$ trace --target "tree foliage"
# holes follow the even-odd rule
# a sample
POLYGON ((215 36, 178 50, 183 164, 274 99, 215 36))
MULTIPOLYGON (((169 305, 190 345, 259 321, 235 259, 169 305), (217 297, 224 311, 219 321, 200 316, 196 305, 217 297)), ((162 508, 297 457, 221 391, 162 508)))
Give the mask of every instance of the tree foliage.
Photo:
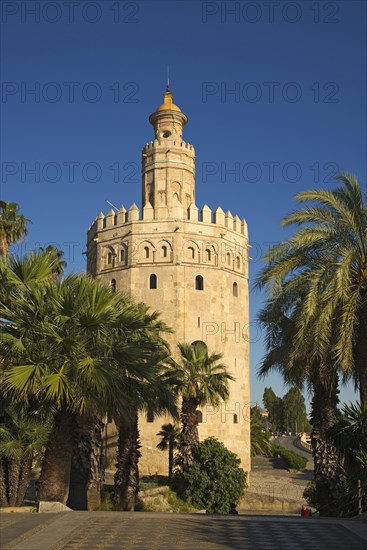
POLYGON ((227 514, 233 505, 237 505, 244 494, 247 485, 246 480, 247 475, 240 466, 240 459, 232 452, 227 449, 223 444, 212 436, 201 443, 195 453, 195 461, 185 474, 187 485, 184 496, 198 509, 205 509, 208 513, 227 514))
POLYGON ((267 264, 258 278, 258 286, 267 288, 269 296, 259 317, 266 330, 266 345, 267 351, 259 372, 262 377, 272 369, 278 369, 283 375, 285 382, 301 387, 306 383, 313 393, 311 421, 312 425, 312 440, 317 496, 321 515, 337 515, 336 506, 343 498, 344 491, 341 481, 341 464, 333 446, 326 437, 326 432, 338 415, 338 372, 342 373, 343 381, 352 376, 359 388, 362 402, 367 402, 367 268, 367 213, 366 202, 357 179, 352 174, 343 174, 338 178, 343 184, 332 191, 314 190, 299 193, 296 197, 300 203, 308 203, 305 207, 295 211, 282 221, 283 226, 297 225, 298 229, 294 235, 270 250, 265 259, 267 264))
POLYGON ((175 464, 178 476, 189 468, 194 462, 194 454, 199 442, 198 430, 197 407, 209 404, 215 407, 219 405, 221 399, 227 400, 229 396, 229 381, 234 379, 229 373, 226 366, 220 363, 223 354, 209 353, 205 343, 199 341, 192 344, 178 344, 181 356, 181 364, 172 362, 177 380, 176 389, 178 393, 182 398, 181 416, 182 430, 175 464))
POLYGON ((251 438, 251 456, 260 455, 271 455, 273 446, 270 437, 270 433, 266 422, 262 416, 260 412, 258 407, 252 407, 251 410, 250 424, 251 438))
POLYGON ((8 256, 10 245, 14 243, 27 234, 27 224, 28 220, 23 215, 19 214, 19 208, 18 204, 12 202, 8 202, 0 200, 0 252, 4 259, 6 260, 8 256))

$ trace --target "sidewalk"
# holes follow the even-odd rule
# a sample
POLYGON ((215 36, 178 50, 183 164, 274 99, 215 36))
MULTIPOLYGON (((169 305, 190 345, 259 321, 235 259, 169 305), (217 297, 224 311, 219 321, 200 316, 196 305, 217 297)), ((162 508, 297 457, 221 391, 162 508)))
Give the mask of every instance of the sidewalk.
POLYGON ((214 516, 202 514, 170 514, 103 512, 68 512, 57 514, 47 514, 1 513, 1 550, 92 550, 96 549, 115 550, 190 550, 274 550, 300 550, 306 548, 316 548, 320 550, 364 550, 367 546, 367 522, 362 519, 340 520, 330 519, 245 516, 214 516))

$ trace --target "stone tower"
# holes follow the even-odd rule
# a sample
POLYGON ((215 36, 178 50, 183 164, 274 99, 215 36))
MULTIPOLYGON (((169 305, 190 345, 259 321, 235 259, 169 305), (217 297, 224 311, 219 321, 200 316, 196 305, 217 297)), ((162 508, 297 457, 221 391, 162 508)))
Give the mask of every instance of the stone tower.
MULTIPOLYGON (((193 146, 182 139, 183 129, 188 120, 185 114, 173 102, 172 94, 167 86, 163 104, 148 118, 154 129, 154 140, 145 145, 142 152, 142 212, 134 203, 127 212, 123 206, 115 213, 112 209, 106 216, 101 212, 88 231, 87 254, 87 270, 92 276, 100 278, 117 291, 129 292, 138 301, 144 302, 160 312, 162 320, 175 331, 168 336, 174 356, 178 359, 176 343, 203 340, 207 345, 210 352, 223 352, 223 362, 235 378, 230 384, 230 399, 216 410, 208 406, 198 412, 200 440, 214 435, 241 458, 243 469, 250 470, 250 452, 249 323, 248 252, 247 222, 218 207, 214 212, 206 205, 199 212, 195 202, 195 151, 193 146)), ((142 449, 140 465, 142 473, 167 474, 167 456, 156 448, 159 439, 156 435, 163 423, 170 422, 169 418, 152 419, 145 416, 139 419, 142 449)))

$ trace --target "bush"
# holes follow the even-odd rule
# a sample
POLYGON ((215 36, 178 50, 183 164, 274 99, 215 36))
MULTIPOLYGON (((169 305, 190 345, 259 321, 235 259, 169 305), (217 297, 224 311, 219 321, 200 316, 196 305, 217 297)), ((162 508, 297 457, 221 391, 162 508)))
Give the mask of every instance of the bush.
POLYGON ((204 509, 209 513, 214 513, 227 514, 233 505, 237 505, 244 493, 247 486, 246 481, 247 474, 243 469, 239 467, 240 459, 232 452, 227 449, 223 444, 213 437, 211 437, 200 443, 195 458, 195 462, 184 475, 187 485, 183 496, 192 503, 197 509, 204 509))
POLYGON ((307 485, 305 489, 304 488, 303 496, 306 500, 309 506, 310 506, 314 508, 318 508, 316 486, 314 481, 310 481, 307 485))
POLYGON ((103 488, 101 492, 101 502, 99 507, 99 511, 112 511, 113 509, 113 505, 112 496, 113 490, 110 488, 103 488))
POLYGON ((278 445, 273 445, 273 456, 276 457, 280 456, 285 461, 288 468, 292 470, 302 470, 306 468, 307 462, 307 458, 283 447, 278 445))

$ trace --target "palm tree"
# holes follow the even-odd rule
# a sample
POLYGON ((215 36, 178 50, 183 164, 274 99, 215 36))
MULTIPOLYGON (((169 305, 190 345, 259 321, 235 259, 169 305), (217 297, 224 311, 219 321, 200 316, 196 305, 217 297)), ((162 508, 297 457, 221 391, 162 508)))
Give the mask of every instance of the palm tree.
POLYGON ((272 451, 272 443, 270 439, 269 431, 266 426, 264 420, 261 415, 257 407, 253 407, 251 410, 250 428, 251 432, 251 456, 260 455, 270 455, 272 451))
POLYGON ((303 341, 305 332, 309 334, 315 344, 308 351, 314 360, 328 353, 333 364, 349 377, 353 375, 359 388, 362 403, 367 403, 367 313, 367 206, 357 179, 352 174, 344 173, 337 178, 344 184, 333 191, 319 190, 312 190, 300 193, 295 197, 300 202, 311 202, 311 204, 285 217, 281 223, 286 226, 295 224, 301 226, 294 236, 272 249, 266 257, 268 264, 259 278, 259 284, 271 287, 286 285, 290 296, 293 285, 302 283, 304 296, 303 305, 300 309, 296 320, 293 355, 297 353, 297 346, 303 341))
POLYGON ((41 286, 24 287, 19 295, 14 296, 12 307, 0 304, 1 317, 6 320, 0 339, 0 344, 5 360, 9 357, 13 360, 5 370, 3 376, 4 389, 11 398, 27 403, 31 398, 54 405, 56 411, 53 430, 46 449, 38 489, 38 499, 66 502, 69 488, 73 434, 76 414, 84 414, 114 400, 121 406, 124 400, 116 382, 119 373, 108 361, 108 344, 112 328, 123 321, 122 306, 117 297, 99 282, 80 276, 72 276, 57 284, 51 281, 41 286))
POLYGON ((23 215, 19 214, 19 207, 16 203, 3 201, 0 201, 0 251, 5 260, 8 258, 10 245, 18 240, 27 234, 27 222, 29 221, 23 215))
POLYGON ((122 382, 124 388, 124 392, 130 399, 129 407, 119 412, 115 412, 115 420, 119 430, 117 461, 117 468, 114 480, 114 493, 113 502, 116 510, 130 511, 134 510, 139 487, 139 475, 138 462, 141 455, 140 448, 138 420, 139 412, 148 411, 157 416, 168 411, 173 417, 177 417, 176 396, 173 390, 172 374, 168 365, 169 350, 167 342, 161 337, 160 333, 171 331, 159 320, 157 312, 149 313, 146 306, 139 304, 138 308, 141 315, 141 327, 136 326, 128 341, 136 350, 136 356, 124 361, 118 344, 115 348, 116 359, 119 365, 125 365, 122 382))
POLYGON ((32 463, 36 455, 41 453, 47 441, 51 427, 50 418, 42 414, 42 412, 7 403, 5 399, 1 397, 0 446, 0 506, 21 506, 30 482, 32 463))
POLYGON ((332 361, 329 353, 315 359, 310 351, 318 344, 311 340, 311 334, 305 330, 302 341, 298 343, 295 351, 297 317, 304 304, 305 294, 305 285, 296 286, 296 281, 289 281, 280 288, 272 289, 272 297, 267 300, 263 310, 259 313, 259 318, 266 331, 265 340, 267 352, 259 368, 259 377, 265 377, 270 370, 277 370, 282 374, 286 384, 297 386, 301 389, 305 384, 313 394, 311 405, 311 420, 312 428, 311 437, 314 465, 314 475, 320 515, 330 516, 338 514, 337 508, 343 496, 343 488, 340 475, 341 471, 341 464, 335 449, 326 436, 327 429, 333 424, 338 415, 338 381, 337 368, 332 361))
POLYGON ((219 405, 221 399, 226 400, 229 396, 229 389, 228 382, 235 379, 228 372, 226 366, 218 362, 222 358, 222 354, 208 354, 208 349, 204 342, 198 342, 191 344, 179 343, 178 347, 181 354, 181 366, 173 361, 177 374, 178 381, 177 388, 178 394, 182 397, 181 414, 182 431, 175 463, 178 469, 178 474, 185 473, 194 462, 194 455, 199 443, 197 410, 198 406, 209 404, 215 407, 219 405))
POLYGON ((164 451, 168 450, 168 479, 170 484, 172 478, 174 462, 174 451, 178 446, 181 432, 180 427, 176 424, 169 423, 163 425, 161 430, 157 434, 161 439, 157 446, 158 450, 164 451))
POLYGON ((361 484, 362 496, 365 508, 367 504, 367 406, 356 403, 343 406, 341 410, 342 414, 329 429, 326 434, 341 456, 343 460, 343 476, 348 492, 348 496, 342 504, 343 514, 352 513, 353 516, 358 505, 358 480, 361 484))
POLYGON ((63 259, 64 253, 62 250, 58 249, 52 245, 50 245, 45 248, 41 247, 39 251, 49 257, 49 259, 52 264, 52 277, 55 281, 63 274, 67 265, 66 261, 63 259))

